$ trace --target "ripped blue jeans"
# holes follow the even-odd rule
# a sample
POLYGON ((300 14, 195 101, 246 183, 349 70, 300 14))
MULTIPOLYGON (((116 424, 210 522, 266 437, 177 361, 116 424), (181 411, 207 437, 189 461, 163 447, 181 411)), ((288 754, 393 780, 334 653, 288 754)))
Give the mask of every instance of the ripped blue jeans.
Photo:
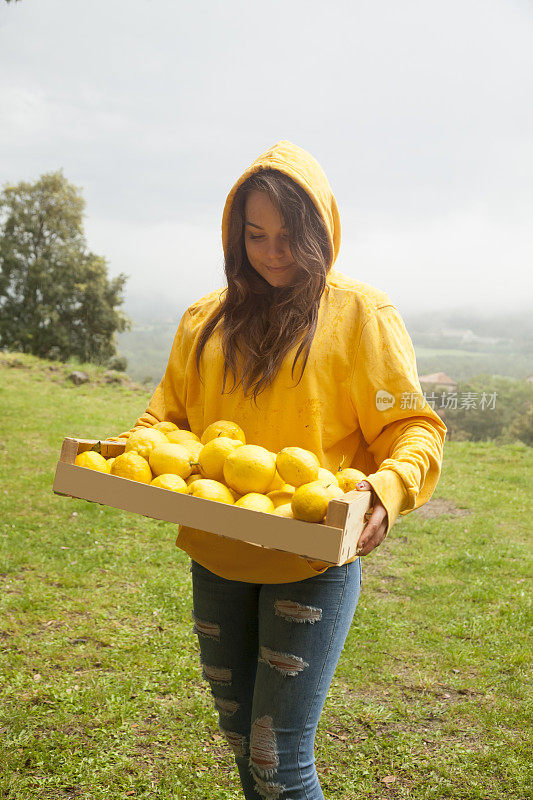
POLYGON ((194 632, 198 635, 203 676, 209 683, 219 715, 219 726, 233 752, 246 800, 324 800, 315 767, 314 744, 317 726, 334 673, 348 634, 360 593, 362 574, 361 558, 348 564, 335 566, 306 580, 281 584, 256 584, 223 579, 191 560, 194 632))

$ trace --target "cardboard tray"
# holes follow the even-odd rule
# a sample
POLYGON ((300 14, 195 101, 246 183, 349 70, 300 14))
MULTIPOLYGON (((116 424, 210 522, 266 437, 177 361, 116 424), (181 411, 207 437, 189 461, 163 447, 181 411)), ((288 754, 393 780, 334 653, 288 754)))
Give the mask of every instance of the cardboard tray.
MULTIPOLYGON (((59 460, 57 464, 53 488, 54 493, 94 502, 149 517, 179 524, 262 546, 296 554, 314 560, 320 560, 333 565, 341 565, 355 555, 357 542, 365 524, 364 516, 371 506, 371 492, 354 490, 337 499, 330 501, 325 523, 311 523, 282 517, 182 494, 139 482, 77 466, 73 463, 77 454, 91 449, 98 440, 79 439, 70 437, 64 439, 59 460)), ((108 459, 124 452, 125 443, 101 441, 101 454, 108 459)))

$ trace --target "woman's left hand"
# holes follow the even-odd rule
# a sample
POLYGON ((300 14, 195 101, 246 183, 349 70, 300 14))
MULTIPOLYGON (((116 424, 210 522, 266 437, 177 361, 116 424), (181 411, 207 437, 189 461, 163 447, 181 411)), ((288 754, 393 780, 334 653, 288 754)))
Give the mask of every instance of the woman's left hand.
MULTIPOLYGON (((382 503, 374 492, 374 500, 373 509, 367 523, 362 532, 358 541, 356 555, 364 556, 380 545, 387 535, 388 517, 387 511, 382 503)), ((372 486, 366 481, 362 481, 356 485, 356 489, 363 491, 373 491, 372 486)))

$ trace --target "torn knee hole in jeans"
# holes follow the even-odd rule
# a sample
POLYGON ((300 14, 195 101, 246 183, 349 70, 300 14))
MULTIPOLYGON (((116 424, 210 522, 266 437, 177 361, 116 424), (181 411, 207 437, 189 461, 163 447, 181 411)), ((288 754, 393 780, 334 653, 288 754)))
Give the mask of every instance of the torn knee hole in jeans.
POLYGON ((300 623, 308 622, 312 624, 322 619, 322 609, 316 607, 299 604, 298 602, 289 600, 276 600, 274 604, 275 614, 288 620, 300 623))
POLYGON ((240 705, 237 701, 221 697, 214 695, 215 706, 221 714, 225 716, 233 716, 239 707, 240 705))
POLYGON ((193 628, 193 633, 218 641, 220 641, 220 626, 216 623, 211 622, 199 619, 195 616, 194 611, 191 611, 191 617, 194 623, 193 628))
POLYGON ((261 645, 261 654, 257 661, 266 663, 275 669, 286 675, 295 676, 304 670, 309 664, 297 655, 278 652, 261 645))
POLYGON ((254 774, 252 769, 252 772, 254 779, 256 791, 268 800, 276 800, 285 790, 285 786, 277 782, 263 780, 258 776, 254 774))
POLYGON ((264 716, 255 720, 252 726, 250 738, 250 752, 249 765, 251 773, 254 778, 258 793, 268 798, 277 798, 286 788, 272 779, 279 765, 279 760, 276 737, 273 727, 272 717, 264 716))
POLYGON ((202 662, 202 671, 203 677, 211 683, 222 685, 231 685, 232 674, 231 669, 224 667, 220 667, 213 665, 209 665, 202 662))
POLYGON ((219 724, 219 729, 225 737, 233 751, 236 757, 245 757, 248 753, 248 744, 245 736, 234 731, 226 730, 219 724))

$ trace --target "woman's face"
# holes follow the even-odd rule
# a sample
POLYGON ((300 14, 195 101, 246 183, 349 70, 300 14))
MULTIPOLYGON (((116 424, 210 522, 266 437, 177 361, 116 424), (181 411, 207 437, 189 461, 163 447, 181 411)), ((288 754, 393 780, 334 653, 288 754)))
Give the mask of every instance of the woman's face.
POLYGON ((248 259, 253 268, 269 283, 274 287, 278 287, 290 284, 298 268, 293 259, 289 245, 288 232, 283 223, 278 211, 266 193, 262 191, 254 190, 248 194, 245 204, 245 218, 244 231, 245 245, 248 259))

